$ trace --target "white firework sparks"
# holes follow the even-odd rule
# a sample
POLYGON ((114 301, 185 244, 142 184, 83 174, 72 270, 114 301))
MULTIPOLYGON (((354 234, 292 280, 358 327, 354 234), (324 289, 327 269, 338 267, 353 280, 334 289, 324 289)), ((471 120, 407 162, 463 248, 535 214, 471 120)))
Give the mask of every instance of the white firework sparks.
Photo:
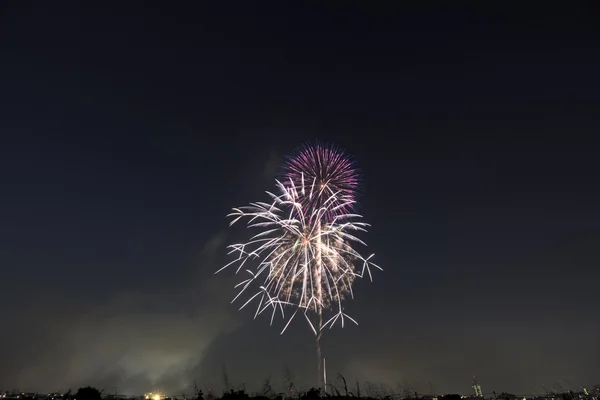
POLYGON ((342 211, 348 208, 346 199, 338 198, 335 193, 323 202, 320 208, 315 209, 302 199, 314 193, 312 186, 305 188, 303 179, 298 187, 290 180, 288 187, 277 180, 278 194, 267 192, 271 199, 271 203, 257 202, 244 207, 235 208, 229 216, 234 218, 230 225, 247 217, 247 227, 260 229, 247 243, 229 245, 229 254, 236 254, 237 258, 223 267, 217 273, 231 266, 237 266, 236 274, 243 270, 249 275, 236 286, 239 290, 232 303, 249 291, 250 298, 241 306, 240 310, 257 300, 255 318, 267 310, 271 311, 271 324, 279 313, 285 322, 282 335, 298 312, 304 315, 314 334, 320 337, 321 330, 328 326, 332 327, 339 321, 343 327, 346 319, 358 323, 343 311, 343 300, 349 296, 353 298, 352 286, 356 278, 361 278, 367 273, 372 281, 371 267, 382 269, 370 261, 373 256, 364 257, 351 246, 355 244, 367 245, 353 234, 366 231, 369 225, 361 221, 361 215, 342 211), (336 215, 331 221, 323 216, 332 214, 336 215), (310 319, 315 316, 319 317, 317 324, 310 319), (329 318, 323 323, 324 316, 329 318))

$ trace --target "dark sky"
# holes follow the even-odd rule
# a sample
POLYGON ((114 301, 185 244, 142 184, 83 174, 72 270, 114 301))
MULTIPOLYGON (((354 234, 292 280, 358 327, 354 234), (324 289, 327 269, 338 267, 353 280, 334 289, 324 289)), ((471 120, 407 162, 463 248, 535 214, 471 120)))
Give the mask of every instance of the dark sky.
POLYGON ((252 2, 125 2, 84 4, 5 1, 0 16, 0 174, 2 181, 0 216, 0 389, 63 390, 88 384, 124 393, 185 390, 195 378, 203 388, 221 389, 223 365, 231 382, 257 390, 268 375, 279 390, 284 364, 296 374, 298 387, 313 384, 316 369, 312 335, 300 319, 281 337, 280 328, 228 304, 235 293, 233 272, 212 276, 225 261, 225 245, 243 237, 244 228, 228 229, 225 216, 232 207, 266 199, 264 191, 273 188, 276 169, 285 155, 310 138, 333 141, 355 156, 366 180, 361 211, 372 227, 365 239, 385 271, 357 284, 356 299, 345 308, 361 325, 327 331, 323 342, 330 377, 341 371, 350 381, 413 385, 421 392, 467 392, 474 373, 487 394, 493 390, 533 393, 558 384, 565 388, 598 383, 600 370, 600 272, 600 201, 598 135, 600 128, 600 13, 581 2, 563 2, 562 6, 500 8, 424 5, 389 8, 370 2, 284 2, 257 5, 252 2))

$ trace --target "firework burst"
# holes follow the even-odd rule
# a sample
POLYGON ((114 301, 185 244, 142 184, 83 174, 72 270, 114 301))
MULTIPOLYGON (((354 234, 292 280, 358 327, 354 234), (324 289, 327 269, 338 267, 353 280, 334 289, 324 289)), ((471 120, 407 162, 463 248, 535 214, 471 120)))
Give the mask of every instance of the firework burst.
POLYGON ((322 215, 327 221, 331 221, 334 217, 354 210, 360 178, 352 159, 340 149, 330 144, 315 143, 302 146, 290 156, 288 161, 284 167, 285 180, 297 187, 302 187, 302 195, 299 201, 308 208, 315 209, 327 208, 327 212, 322 215))
POLYGON ((355 323, 356 321, 343 312, 343 300, 347 297, 353 297, 352 284, 356 278, 362 278, 366 272, 372 279, 371 267, 381 269, 370 261, 373 256, 363 257, 351 244, 365 244, 353 234, 360 231, 365 232, 368 224, 360 221, 361 217, 356 214, 338 214, 331 222, 318 223, 328 210, 327 206, 317 210, 308 209, 300 202, 299 191, 293 186, 286 186, 277 181, 278 195, 267 192, 273 202, 267 203, 259 202, 235 209, 229 216, 233 218, 231 225, 243 218, 248 218, 248 228, 257 228, 261 231, 251 237, 247 243, 229 245, 229 254, 237 254, 236 258, 217 272, 237 264, 236 274, 243 270, 249 275, 236 286, 240 290, 232 302, 251 289, 253 294, 239 309, 248 306, 253 300, 257 300, 256 317, 267 310, 271 310, 271 323, 278 314, 287 322, 281 333, 285 331, 296 314, 301 310, 314 333, 319 329, 333 325, 339 321, 343 327, 346 318, 355 323), (309 313, 320 314, 324 311, 333 311, 326 322, 318 328, 312 320, 309 313), (291 315, 286 316, 286 310, 294 309, 291 315), (257 265, 253 270, 247 267, 251 264, 257 265))
POLYGON ((236 265, 236 275, 242 271, 248 275, 235 286, 239 291, 232 303, 248 292, 250 297, 241 305, 240 310, 256 301, 255 318, 268 310, 271 314, 271 325, 278 314, 285 322, 282 335, 296 315, 301 314, 305 318, 316 337, 319 371, 322 363, 320 341, 323 328, 332 327, 338 322, 343 328, 346 320, 358 323, 344 312, 343 303, 346 298, 353 298, 353 282, 367 274, 372 281, 371 267, 382 269, 370 261, 374 255, 364 257, 353 247, 366 244, 356 236, 357 232, 366 232, 369 225, 362 221, 362 217, 353 212, 358 181, 358 175, 349 158, 335 148, 318 144, 314 146, 305 146, 290 159, 284 169, 284 181, 276 181, 276 193, 267 192, 270 202, 256 202, 244 207, 234 208, 229 217, 233 218, 230 226, 245 218, 248 228, 259 230, 247 242, 228 246, 229 253, 238 256, 217 272, 236 265))

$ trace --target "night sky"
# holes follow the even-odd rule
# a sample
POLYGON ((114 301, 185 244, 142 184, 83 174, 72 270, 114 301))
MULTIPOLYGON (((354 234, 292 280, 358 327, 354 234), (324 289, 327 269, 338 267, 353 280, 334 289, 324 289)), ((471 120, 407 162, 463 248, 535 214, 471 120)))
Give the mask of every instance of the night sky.
POLYGON ((266 198, 284 156, 308 139, 334 141, 354 156, 365 178, 360 211, 372 226, 364 238, 384 271, 356 285, 356 297, 345 308, 361 325, 327 331, 322 341, 330 377, 342 372, 348 380, 415 386, 419 392, 468 392, 475 373, 485 393, 505 391, 526 394, 545 391, 541 386, 575 388, 600 382, 600 207, 599 162, 600 102, 600 13, 581 2, 563 2, 562 6, 499 8, 434 5, 386 8, 372 2, 278 2, 194 2, 194 6, 164 2, 69 3, 16 1, 3 3, 0 15, 0 174, 2 181, 0 216, 0 389, 52 391, 91 385, 120 393, 181 392, 196 380, 201 387, 221 391, 225 367, 231 383, 256 391, 268 375, 280 391, 284 365, 294 372, 299 388, 315 384, 316 364, 312 334, 300 318, 280 337, 281 323, 269 328, 268 317, 253 321, 253 310, 240 312, 229 302, 235 294, 233 270, 212 276, 226 261, 226 245, 247 237, 243 226, 229 228, 225 216, 231 208, 266 198))

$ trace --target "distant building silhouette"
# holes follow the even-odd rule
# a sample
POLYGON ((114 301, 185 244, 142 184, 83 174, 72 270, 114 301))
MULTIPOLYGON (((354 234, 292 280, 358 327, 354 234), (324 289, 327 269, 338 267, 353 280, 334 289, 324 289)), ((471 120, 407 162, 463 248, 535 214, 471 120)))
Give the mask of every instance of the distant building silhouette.
POLYGON ((473 376, 472 388, 473 388, 475 397, 483 397, 481 387, 478 380, 477 380, 475 376, 473 376))

